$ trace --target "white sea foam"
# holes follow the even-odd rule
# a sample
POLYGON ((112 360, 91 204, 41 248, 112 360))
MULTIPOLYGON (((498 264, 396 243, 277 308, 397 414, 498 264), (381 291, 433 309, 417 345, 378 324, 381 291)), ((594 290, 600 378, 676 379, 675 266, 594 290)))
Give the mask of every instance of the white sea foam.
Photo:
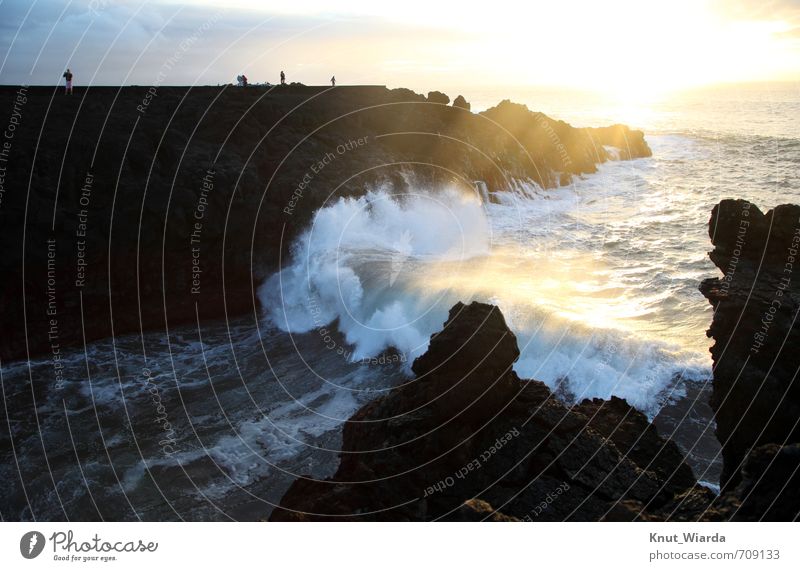
POLYGON ((517 334, 522 354, 515 367, 519 375, 569 389, 560 393, 577 399, 619 396, 652 415, 669 396, 679 397, 682 389, 674 384, 676 377, 707 377, 709 368, 699 353, 644 330, 670 292, 648 291, 641 282, 656 270, 640 263, 608 268, 588 244, 594 235, 590 220, 605 206, 594 197, 586 202, 574 188, 544 190, 533 184, 515 180, 512 191, 498 194, 499 203, 488 204, 473 196, 450 189, 396 195, 386 188, 359 198, 342 199, 318 212, 311 228, 296 241, 291 263, 264 283, 258 292, 269 320, 284 331, 302 333, 336 324, 352 347, 353 361, 376 355, 392 347, 408 355, 407 364, 426 350, 429 336, 439 329, 455 301, 485 300, 500 305, 512 330, 517 334))
POLYGON ((287 332, 302 333, 326 326, 336 320, 348 343, 354 345, 353 360, 374 356, 391 347, 409 356, 409 362, 425 350, 430 333, 441 325, 443 316, 436 292, 419 290, 409 293, 410 282, 417 282, 426 264, 441 261, 462 263, 471 258, 488 255, 490 238, 488 222, 478 198, 454 189, 446 189, 437 194, 425 191, 396 195, 385 189, 369 193, 361 198, 345 198, 318 212, 310 229, 303 234, 295 245, 291 264, 268 280, 259 290, 260 299, 273 323, 287 332))

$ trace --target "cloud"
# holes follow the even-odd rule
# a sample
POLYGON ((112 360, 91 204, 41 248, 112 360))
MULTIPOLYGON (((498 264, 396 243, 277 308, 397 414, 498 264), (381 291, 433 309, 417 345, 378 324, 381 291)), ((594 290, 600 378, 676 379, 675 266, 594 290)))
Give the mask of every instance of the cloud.
POLYGON ((782 32, 780 32, 775 34, 775 37, 779 39, 800 40, 800 26, 798 26, 782 32))
POLYGON ((792 24, 800 24, 800 0, 715 0, 712 5, 717 12, 731 19, 740 20, 783 21, 792 24))
POLYGON ((309 16, 294 17, 244 10, 228 11, 209 6, 176 5, 148 2, 68 2, 60 0, 44 0, 32 5, 20 0, 6 0, 2 5, 3 17, 0 21, 0 58, 6 58, 5 65, 0 71, 3 83, 51 84, 59 81, 65 67, 75 70, 77 84, 119 84, 127 78, 127 83, 150 84, 165 60, 191 42, 191 47, 183 52, 180 63, 171 70, 167 83, 181 84, 230 82, 240 70, 296 37, 325 25, 330 19, 309 16))
POLYGON ((344 82, 384 82, 378 76, 386 71, 381 66, 381 61, 410 54, 421 65, 428 62, 427 52, 443 43, 467 39, 465 33, 399 23, 378 16, 297 14, 241 8, 221 10, 213 5, 173 4, 148 0, 113 2, 102 0, 71 2, 64 0, 40 0, 33 5, 23 0, 7 0, 2 3, 3 17, 0 21, 0 58, 7 58, 1 73, 3 83, 56 84, 67 66, 74 71, 77 85, 152 84, 166 60, 178 50, 182 56, 163 81, 169 84, 211 84, 231 82, 242 71, 254 81, 277 80, 278 71, 285 69, 292 80, 324 83, 334 72, 344 82), (188 38, 192 46, 182 52, 188 38))

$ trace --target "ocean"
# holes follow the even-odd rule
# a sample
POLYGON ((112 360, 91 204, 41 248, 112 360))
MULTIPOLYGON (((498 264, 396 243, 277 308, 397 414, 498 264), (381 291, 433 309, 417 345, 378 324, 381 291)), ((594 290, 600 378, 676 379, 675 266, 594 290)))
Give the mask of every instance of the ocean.
MULTIPOLYGON (((294 246, 292 258, 258 288, 264 314, 204 325, 99 341, 64 355, 66 390, 58 397, 39 402, 39 419, 20 419, 11 424, 13 457, 2 459, 0 477, 13 484, 0 491, 3 519, 262 519, 296 476, 328 477, 336 470, 342 424, 358 407, 409 378, 411 366, 456 301, 481 300, 499 305, 522 351, 515 368, 520 377, 545 381, 565 402, 620 396, 644 412, 684 449, 699 479, 715 486, 721 462, 708 400, 711 368, 707 330, 713 311, 697 289, 702 279, 720 274, 708 259, 707 223, 712 206, 724 198, 747 198, 765 211, 779 204, 800 201, 800 91, 796 85, 773 84, 706 89, 645 102, 622 101, 557 90, 509 88, 463 90, 477 111, 508 98, 577 126, 598 126, 619 122, 644 130, 653 157, 604 163, 598 171, 557 189, 542 189, 527 181, 511 180, 507 191, 489 196, 481 186, 445 181, 435 187, 409 180, 403 189, 379 186, 357 199, 341 199, 322 209, 294 246)), ((2 365, 3 396, 30 389, 26 381, 53 370, 46 358, 2 365)))

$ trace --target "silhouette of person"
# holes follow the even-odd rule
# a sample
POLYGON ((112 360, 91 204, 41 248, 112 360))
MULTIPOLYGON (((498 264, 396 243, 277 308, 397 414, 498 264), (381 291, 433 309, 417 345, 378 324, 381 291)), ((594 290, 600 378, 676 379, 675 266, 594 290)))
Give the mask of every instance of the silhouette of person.
POLYGON ((280 73, 280 75, 281 85, 285 85, 285 74, 282 70, 280 73))
POLYGON ((73 74, 69 68, 62 74, 66 81, 65 90, 65 94, 72 94, 73 90, 73 74))
POLYGON ((330 81, 331 81, 332 86, 335 86, 336 84, 336 80, 335 76, 332 76, 330 81))

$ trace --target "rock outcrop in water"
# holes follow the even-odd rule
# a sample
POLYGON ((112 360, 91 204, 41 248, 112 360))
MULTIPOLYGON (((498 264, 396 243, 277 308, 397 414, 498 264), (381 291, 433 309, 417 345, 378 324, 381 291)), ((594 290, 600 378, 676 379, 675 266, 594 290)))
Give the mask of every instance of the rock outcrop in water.
POLYGON ((167 331, 176 324, 258 312, 253 289, 276 268, 296 236, 308 226, 313 212, 338 197, 363 194, 369 187, 389 181, 401 192, 410 179, 427 186, 455 185, 474 193, 474 181, 483 181, 489 193, 507 190, 517 177, 549 188, 596 169, 596 164, 612 157, 603 145, 620 145, 621 156, 650 156, 641 132, 625 128, 579 129, 507 102, 479 115, 463 108, 434 104, 412 91, 374 86, 324 88, 295 85, 266 88, 199 87, 94 87, 76 90, 71 98, 50 87, 0 88, 0 109, 19 109, 13 138, 3 150, 3 173, 0 219, 3 324, 0 358, 5 361, 56 352, 70 345, 143 329, 167 331))
POLYGON ((740 511, 755 513, 768 509, 767 518, 783 520, 788 513, 794 518, 800 510, 797 493, 800 458, 797 444, 800 440, 800 354, 797 349, 800 344, 800 205, 781 205, 764 214, 755 205, 743 200, 724 200, 714 207, 709 224, 709 234, 714 247, 709 255, 724 276, 703 281, 700 289, 714 307, 714 318, 708 333, 716 341, 711 349, 714 364, 712 407, 715 412, 717 435, 723 450, 722 490, 734 492, 745 500, 740 511))
POLYGON ((520 380, 511 368, 519 353, 516 340, 497 307, 476 302, 454 306, 442 330, 432 337, 428 352, 412 365, 416 378, 362 408, 345 424, 340 468, 330 480, 298 479, 272 514, 272 520, 547 520, 632 519, 656 510, 683 518, 682 503, 708 505, 711 492, 695 486, 694 476, 674 442, 662 438, 644 416, 621 399, 587 401, 570 408, 561 403, 542 382, 520 380))

